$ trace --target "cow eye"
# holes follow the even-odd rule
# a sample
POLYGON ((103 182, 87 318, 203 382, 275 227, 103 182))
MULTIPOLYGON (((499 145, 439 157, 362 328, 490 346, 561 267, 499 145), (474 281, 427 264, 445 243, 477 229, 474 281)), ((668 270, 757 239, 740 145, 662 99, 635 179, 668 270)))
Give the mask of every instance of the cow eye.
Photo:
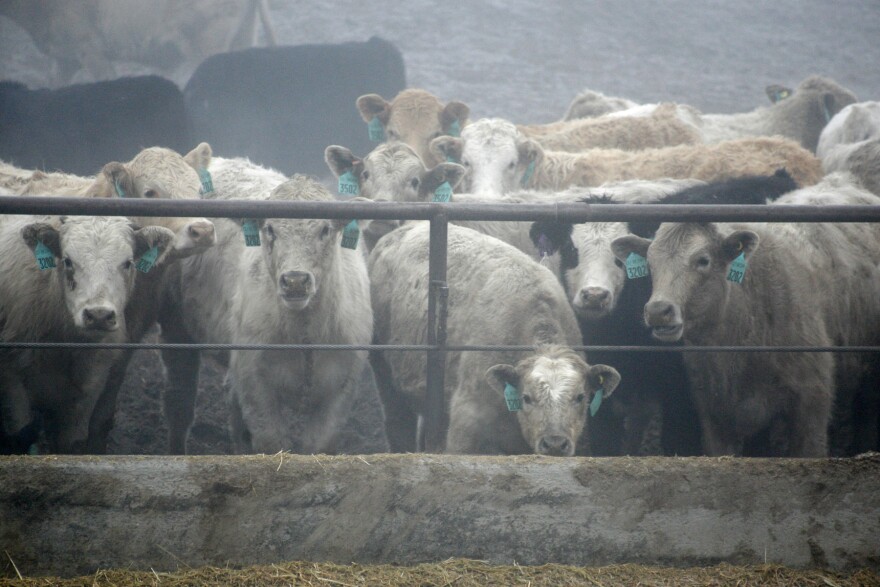
POLYGON ((583 402, 585 398, 585 394, 583 393, 579 393, 575 398, 576 403, 581 403, 583 402))
POLYGON ((130 260, 126 260, 122 265, 123 270, 130 270, 133 264, 132 260, 128 259, 130 260))
POLYGON ((370 173, 366 170, 364 170, 361 175, 362 180, 365 181, 370 177, 370 173))
POLYGON ((708 256, 702 256, 701 257, 697 259, 696 264, 697 268, 704 269, 709 267, 711 262, 708 256))
POLYGON ((623 264, 620 260, 620 259, 615 258, 614 260, 615 264, 618 268, 623 268, 624 265, 623 264))
POLYGON ((531 396, 527 394, 523 394, 522 397, 523 402, 526 404, 532 404, 532 398, 531 396))
POLYGON ((467 168, 471 167, 470 166, 470 164, 469 160, 464 159, 463 161, 462 159, 462 165, 467 168))
POLYGON ((73 269, 73 264, 70 258, 68 257, 64 257, 63 261, 65 268, 69 269, 73 269))
POLYGON ((329 235, 330 228, 328 225, 324 225, 320 234, 320 238, 324 238, 329 235))
POLYGON ((418 189, 419 185, 420 182, 418 178, 413 178, 410 183, 413 189, 418 189))
POLYGON ((144 196, 147 198, 156 198, 158 194, 157 194, 156 190, 150 189, 149 189, 144 192, 144 196))
POLYGON ((386 129, 386 133, 389 139, 393 140, 397 140, 400 138, 399 134, 395 131, 386 129))
POLYGON ((275 239, 275 235, 274 230, 271 224, 266 224, 265 227, 265 231, 267 236, 270 240, 274 240, 275 239))
POLYGON ((513 161, 509 163, 508 168, 508 169, 512 170, 516 168, 516 163, 517 162, 513 161))

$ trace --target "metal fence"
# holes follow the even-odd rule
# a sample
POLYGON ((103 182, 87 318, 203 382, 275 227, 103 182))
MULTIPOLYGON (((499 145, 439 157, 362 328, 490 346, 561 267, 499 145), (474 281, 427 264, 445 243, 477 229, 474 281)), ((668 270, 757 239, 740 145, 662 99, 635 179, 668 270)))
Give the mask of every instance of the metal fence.
MULTIPOLYGON (((430 224, 428 324, 426 345, 283 345, 99 343, 0 343, 0 348, 56 348, 74 346, 93 348, 236 350, 378 350, 419 351, 427 353, 425 432, 425 449, 437 452, 443 445, 446 422, 444 387, 446 353, 450 351, 501 350, 531 350, 531 346, 449 346, 446 338, 447 302, 447 234, 449 221, 470 220, 596 222, 634 221, 687 222, 880 222, 880 206, 773 206, 747 205, 739 206, 558 203, 524 204, 397 203, 389 202, 295 202, 133 199, 0 196, 0 214, 133 216, 142 217, 308 218, 428 220, 430 224)), ((580 346, 574 348, 590 351, 651 352, 879 352, 880 347, 694 347, 580 346)))

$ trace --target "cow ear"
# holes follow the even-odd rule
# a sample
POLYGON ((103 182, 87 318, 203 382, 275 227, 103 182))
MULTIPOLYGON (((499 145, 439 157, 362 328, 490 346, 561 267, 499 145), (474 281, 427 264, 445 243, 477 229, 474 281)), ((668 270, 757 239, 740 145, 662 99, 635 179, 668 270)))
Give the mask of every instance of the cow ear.
POLYGON ((384 127, 390 119, 391 104, 377 94, 367 94, 359 97, 356 101, 357 108, 362 118, 365 122, 370 123, 377 116, 384 127))
POLYGON ((730 262, 737 258, 742 253, 747 260, 758 246, 759 242, 759 237, 755 232, 748 230, 740 230, 732 233, 725 238, 722 244, 722 255, 725 262, 730 262))
POLYGON ((498 364, 488 369, 485 375, 487 383, 499 392, 503 393, 507 384, 511 385, 518 390, 520 389, 520 378, 514 366, 509 364, 498 364))
POLYGON ((25 225, 21 230, 21 235, 24 241, 32 251, 41 243, 47 247, 53 254, 57 258, 61 259, 60 234, 56 227, 50 224, 42 222, 25 225))
POLYGON ((335 145, 330 145, 325 150, 325 161, 333 174, 338 177, 350 171, 357 177, 355 167, 360 161, 353 154, 350 150, 344 147, 335 145))
POLYGON ((611 248, 613 253, 621 262, 625 263, 630 254, 634 253, 644 258, 647 258, 647 251, 652 241, 648 239, 633 235, 628 235, 615 239, 611 244, 611 248))
POLYGON ((461 129, 465 126, 469 113, 469 107, 464 103, 457 101, 450 101, 443 109, 440 114, 440 122, 443 132, 448 135, 459 136, 461 129))
POLYGON ((775 104, 791 96, 793 92, 793 89, 777 84, 766 85, 765 92, 772 104, 775 104))
POLYGON ((524 187, 527 183, 535 169, 540 165, 544 155, 543 149, 540 144, 532 139, 522 138, 517 139, 517 148, 519 164, 520 168, 524 171, 523 181, 524 187))
POLYGON ((591 366, 588 371, 585 384, 586 391, 592 396, 597 390, 602 389, 604 398, 610 396, 618 386, 621 380, 621 376, 617 370, 607 365, 600 364, 591 366))
POLYGON ((459 164, 446 162, 439 164, 433 168, 424 172, 419 189, 420 196, 426 201, 430 201, 436 189, 445 182, 449 183, 450 187, 454 189, 460 182, 465 172, 465 168, 459 164))
POLYGON ((137 197, 132 176, 126 165, 118 162, 110 162, 103 166, 101 174, 89 188, 86 193, 86 197, 137 197))
POLYGON ((573 224, 551 221, 536 221, 531 226, 529 230, 529 235, 536 248, 548 255, 552 255, 567 246, 574 246, 571 237, 573 229, 573 224))
POLYGON ((462 162, 463 141, 459 138, 445 135, 436 138, 431 141, 429 145, 429 151, 438 161, 457 162, 462 162))
POLYGON ((172 231, 166 228, 158 226, 148 226, 141 228, 135 229, 133 233, 134 239, 133 253, 135 258, 139 258, 145 253, 155 247, 158 249, 159 255, 158 259, 161 259, 170 246, 174 241, 175 235, 172 231))
POLYGON ((212 156, 212 150, 210 146, 207 142, 202 142, 191 151, 184 156, 184 161, 197 171, 207 169, 210 163, 212 156))

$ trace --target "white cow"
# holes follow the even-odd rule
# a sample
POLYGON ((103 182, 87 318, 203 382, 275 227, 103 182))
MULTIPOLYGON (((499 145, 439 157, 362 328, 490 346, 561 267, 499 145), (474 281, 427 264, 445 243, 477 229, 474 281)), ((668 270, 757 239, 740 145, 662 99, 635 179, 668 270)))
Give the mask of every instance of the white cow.
MULTIPOLYGON (((219 245, 199 257, 185 260, 167 295, 170 302, 161 321, 166 339, 205 342, 369 344, 372 334, 372 317, 366 268, 361 251, 341 247, 342 232, 349 220, 261 218, 218 222, 219 245), (258 234, 259 246, 246 246, 244 232, 254 245, 258 234)), ((232 438, 237 451, 274 453, 282 449, 308 453, 334 451, 334 443, 366 361, 365 351, 232 351, 226 380, 230 388, 232 438), (303 430, 297 430, 297 419, 305 421, 303 430)), ((232 160, 212 169, 215 191, 211 197, 229 199, 244 190, 251 191, 253 200, 330 202, 334 198, 319 183, 299 175, 276 186, 267 196, 265 189, 275 173, 261 170, 242 160, 232 160)), ((168 414, 172 437, 172 450, 180 450, 192 414, 168 414)), ((173 393, 195 394, 191 360, 166 364, 171 382, 182 367, 184 383, 192 383, 187 391, 178 386, 173 393)))
MULTIPOLYGON (((4 277, 0 282, 0 340, 7 342, 124 342, 126 338, 125 309, 135 287, 136 267, 147 259, 153 264, 161 264, 175 236, 167 229, 157 226, 140 228, 121 218, 80 217, 60 218, 16 216, 0 220, 0 272, 4 277)), ((6 444, 18 444, 17 449, 26 449, 33 433, 33 409, 45 413, 46 428, 52 450, 62 452, 79 452, 85 448, 93 407, 103 391, 110 370, 121 351, 115 350, 8 350, 0 352, 0 408, 6 444)))

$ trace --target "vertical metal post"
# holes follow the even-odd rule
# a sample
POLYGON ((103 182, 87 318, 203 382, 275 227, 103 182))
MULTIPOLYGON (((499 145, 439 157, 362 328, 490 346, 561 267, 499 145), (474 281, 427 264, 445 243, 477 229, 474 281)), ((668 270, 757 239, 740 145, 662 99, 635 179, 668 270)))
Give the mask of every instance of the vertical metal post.
POLYGON ((448 217, 442 210, 431 217, 430 224, 428 320, 427 343, 437 348, 427 352, 426 395, 424 422, 425 448, 426 452, 441 452, 445 445, 445 438, 448 420, 445 401, 446 327, 448 289, 446 281, 447 275, 447 249, 448 217))

